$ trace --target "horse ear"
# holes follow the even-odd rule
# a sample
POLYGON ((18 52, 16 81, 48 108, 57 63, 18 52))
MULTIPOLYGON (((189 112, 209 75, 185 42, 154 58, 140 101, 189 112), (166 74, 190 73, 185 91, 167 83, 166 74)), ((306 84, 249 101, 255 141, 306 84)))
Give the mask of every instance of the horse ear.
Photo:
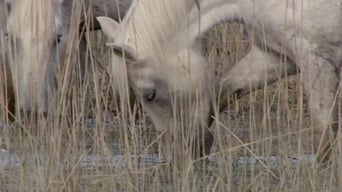
POLYGON ((117 33, 119 25, 117 22, 112 19, 108 17, 102 16, 100 16, 96 18, 100 24, 102 30, 105 34, 107 36, 113 38, 111 39, 115 39, 115 34, 117 33))
POLYGON ((136 63, 142 60, 142 59, 134 49, 130 47, 125 45, 113 44, 106 44, 111 47, 115 55, 116 55, 123 58, 128 62, 126 63, 136 63))

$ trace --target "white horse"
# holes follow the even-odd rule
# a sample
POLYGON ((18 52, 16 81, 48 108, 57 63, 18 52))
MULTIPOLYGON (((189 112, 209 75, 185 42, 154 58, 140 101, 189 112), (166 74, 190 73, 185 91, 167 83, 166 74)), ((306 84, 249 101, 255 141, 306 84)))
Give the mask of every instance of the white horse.
POLYGON ((133 2, 126 15, 120 24, 107 17, 99 17, 98 19, 105 34, 109 36, 113 41, 110 45, 113 50, 112 63, 113 83, 121 92, 121 100, 128 97, 129 87, 131 87, 135 95, 149 115, 157 130, 161 132, 166 131, 176 139, 190 138, 190 141, 184 142, 207 147, 197 147, 195 153, 200 155, 208 153, 213 140, 211 135, 206 128, 211 105, 211 101, 207 63, 199 45, 200 41, 198 37, 220 21, 212 18, 211 8, 213 4, 208 1, 201 1, 201 20, 198 19, 200 12, 194 0, 142 0, 133 2), (204 138, 202 132, 206 133, 204 138))
MULTIPOLYGON (((338 86, 339 86, 339 69, 342 65, 342 2, 337 0, 314 0, 288 1, 267 0, 254 2, 245 0, 238 1, 227 1, 226 3, 231 4, 236 6, 236 15, 245 25, 246 30, 254 37, 254 43, 251 50, 222 80, 222 91, 232 93, 238 92, 243 94, 248 92, 251 87, 257 88, 263 86, 266 80, 269 83, 273 82, 286 75, 301 73, 304 92, 308 98, 308 104, 310 113, 313 121, 312 128, 313 132, 314 148, 318 155, 319 160, 326 160, 329 156, 337 129, 337 110, 335 105, 338 86)), ((232 13, 233 9, 227 11, 232 13)))
POLYGON ((48 106, 55 101, 56 84, 55 80, 58 67, 69 62, 83 64, 86 57, 86 41, 80 36, 80 32, 87 22, 89 24, 87 29, 98 28, 98 24, 94 16, 106 14, 117 20, 127 10, 131 0, 120 0, 116 1, 102 0, 46 0, 42 1, 38 0, 0 0, 1 9, 0 18, 2 33, 2 42, 0 45, 5 46, 1 49, 7 61, 12 73, 14 87, 16 94, 16 99, 19 110, 26 112, 30 111, 39 112, 48 112, 48 106), (69 53, 78 53, 81 55, 75 54, 66 54, 69 53), (106 9, 111 7, 111 11, 106 9), (93 17, 89 16, 93 13, 93 17), (94 27, 92 24, 94 20, 94 27))
MULTIPOLYGON (((244 0, 161 0, 157 1, 149 0, 136 0, 132 5, 122 23, 118 24, 110 19, 105 17, 98 18, 105 33, 114 40, 110 45, 113 50, 113 73, 118 78, 115 83, 121 82, 122 89, 129 85, 150 116, 156 128, 161 131, 167 129, 183 133, 185 128, 191 134, 197 136, 199 128, 208 126, 208 117, 212 106, 207 70, 207 63, 201 52, 198 37, 216 24, 223 21, 238 21, 244 24, 247 32, 255 38, 250 53, 238 63, 222 80, 220 84, 222 93, 248 92, 251 86, 258 87, 263 86, 265 79, 270 83, 285 75, 301 72, 305 92, 309 98, 309 104, 312 117, 318 123, 313 127, 315 148, 319 154, 319 158, 324 159, 329 149, 330 139, 333 138, 335 129, 327 129, 336 124, 336 116, 335 99, 339 81, 338 70, 342 63, 342 1, 316 0, 287 1, 271 0, 256 1, 244 0), (127 74, 128 82, 124 81, 127 74), (124 60, 127 66, 121 64, 124 60), (122 73, 127 68, 127 73, 122 73)), ((203 145, 202 152, 208 153, 212 142, 209 131, 203 131, 206 135, 196 139, 203 145)))

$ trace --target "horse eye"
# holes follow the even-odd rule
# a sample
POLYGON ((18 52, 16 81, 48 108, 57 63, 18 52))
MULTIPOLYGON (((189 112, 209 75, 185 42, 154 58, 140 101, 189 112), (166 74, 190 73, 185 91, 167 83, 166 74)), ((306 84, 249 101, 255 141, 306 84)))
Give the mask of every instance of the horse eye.
POLYGON ((150 101, 149 102, 154 100, 156 96, 156 89, 154 89, 147 91, 147 93, 145 95, 145 97, 146 101, 150 101))

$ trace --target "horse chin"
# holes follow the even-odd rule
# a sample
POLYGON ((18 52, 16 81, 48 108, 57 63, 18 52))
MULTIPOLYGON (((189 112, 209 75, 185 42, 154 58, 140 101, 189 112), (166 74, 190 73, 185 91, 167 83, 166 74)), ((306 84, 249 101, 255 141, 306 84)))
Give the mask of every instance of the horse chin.
POLYGON ((45 118, 43 119, 47 118, 48 114, 47 112, 32 111, 28 110, 29 111, 21 111, 21 117, 25 118, 23 119, 31 120, 35 120, 45 118))

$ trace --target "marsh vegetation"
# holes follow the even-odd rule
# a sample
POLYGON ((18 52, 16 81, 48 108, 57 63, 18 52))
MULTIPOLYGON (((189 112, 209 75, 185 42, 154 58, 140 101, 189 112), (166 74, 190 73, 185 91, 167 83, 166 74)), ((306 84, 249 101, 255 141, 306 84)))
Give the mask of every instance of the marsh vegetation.
MULTIPOLYGON (((86 59, 87 66, 85 76, 81 76, 73 66, 66 65, 57 75, 58 88, 57 92, 58 103, 48 116, 15 117, 13 123, 8 116, 5 73, 1 73, 0 108, 3 121, 0 128, 0 191, 126 191, 146 191, 150 192, 169 191, 323 191, 342 191, 341 181, 342 171, 340 166, 341 158, 336 151, 342 150, 339 136, 336 148, 332 154, 332 162, 324 167, 317 167, 314 162, 315 155, 312 143, 312 123, 307 110, 307 102, 303 94, 300 75, 288 77, 237 99, 234 95, 228 95, 228 106, 224 112, 217 115, 210 129, 215 138, 210 155, 200 159, 192 159, 181 144, 166 138, 170 143, 165 142, 165 132, 157 133, 141 105, 135 104, 130 108, 125 108, 126 103, 120 103, 113 92, 109 67, 111 52, 105 45, 109 40, 99 31, 85 33, 85 39, 88 43, 87 52, 91 56, 86 59), (164 145, 171 145, 171 151, 165 150, 164 145)), ((217 25, 203 39, 204 46, 203 50, 209 62, 208 71, 212 79, 219 78, 247 53, 250 48, 250 39, 244 35, 242 26, 235 23, 217 25)), ((65 55, 75 54, 71 52, 65 55)))

